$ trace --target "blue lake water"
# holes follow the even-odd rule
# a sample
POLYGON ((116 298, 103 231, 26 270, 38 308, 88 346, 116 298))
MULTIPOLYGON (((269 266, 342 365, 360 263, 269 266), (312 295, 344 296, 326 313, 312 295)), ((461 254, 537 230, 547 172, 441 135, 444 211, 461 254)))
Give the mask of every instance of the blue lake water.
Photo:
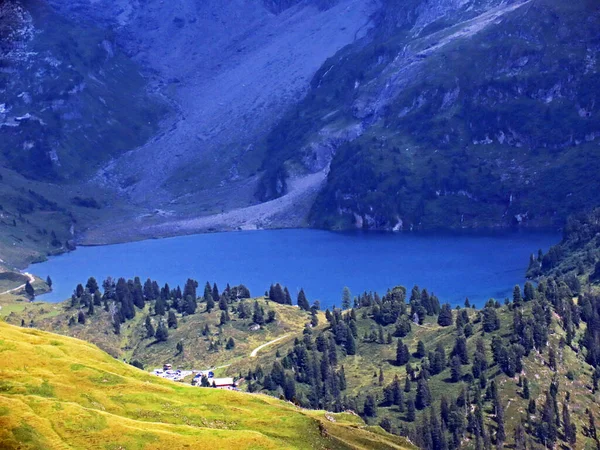
POLYGON ((530 254, 541 248, 545 251, 560 240, 558 232, 520 231, 513 232, 401 233, 358 232, 334 232, 300 229, 205 234, 94 247, 80 247, 75 251, 29 267, 30 271, 44 278, 49 274, 53 281, 53 292, 37 298, 46 301, 59 301, 69 298, 77 283, 83 283, 92 275, 100 282, 108 276, 129 278, 140 276, 142 282, 149 277, 158 281, 161 286, 167 281, 171 287, 182 285, 188 277, 199 281, 201 290, 205 281, 216 282, 221 290, 227 282, 233 285, 244 283, 254 296, 261 295, 274 282, 288 286, 293 298, 302 286, 310 302, 318 298, 323 306, 340 305, 343 286, 348 286, 353 294, 370 290, 384 293, 390 286, 403 285, 409 289, 416 284, 433 292, 444 302, 463 305, 465 297, 480 305, 491 297, 501 299, 511 295, 514 284, 522 284, 530 254))

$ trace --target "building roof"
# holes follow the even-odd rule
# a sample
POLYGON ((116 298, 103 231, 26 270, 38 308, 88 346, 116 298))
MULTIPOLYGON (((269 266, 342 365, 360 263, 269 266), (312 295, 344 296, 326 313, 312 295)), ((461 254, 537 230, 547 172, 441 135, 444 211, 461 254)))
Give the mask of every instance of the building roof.
POLYGON ((213 378, 212 381, 216 387, 223 386, 230 386, 234 385, 234 381, 233 378, 213 378))

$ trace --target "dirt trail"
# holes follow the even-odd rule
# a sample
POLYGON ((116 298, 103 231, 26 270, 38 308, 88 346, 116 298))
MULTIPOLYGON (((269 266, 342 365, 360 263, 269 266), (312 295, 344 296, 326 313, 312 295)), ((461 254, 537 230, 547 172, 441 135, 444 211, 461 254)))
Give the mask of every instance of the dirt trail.
MULTIPOLYGON (((0 295, 5 295, 22 289, 25 288, 26 284, 23 284, 15 288, 0 293, 0 295)), ((29 273, 26 272, 22 274, 26 276, 29 278, 29 282, 32 283, 35 281, 34 276, 29 273)))
POLYGON ((250 353, 250 357, 256 357, 258 352, 264 348, 277 342, 289 336, 290 335, 289 333, 280 337, 261 345, 255 349, 250 353))

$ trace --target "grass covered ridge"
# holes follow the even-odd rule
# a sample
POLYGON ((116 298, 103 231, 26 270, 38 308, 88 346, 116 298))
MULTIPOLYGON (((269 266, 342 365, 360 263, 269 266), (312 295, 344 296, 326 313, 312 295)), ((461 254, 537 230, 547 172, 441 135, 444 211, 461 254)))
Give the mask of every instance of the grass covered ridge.
POLYGON ((60 449, 65 448, 124 448, 129 449, 192 448, 200 443, 217 448, 412 448, 400 438, 385 434, 379 429, 366 428, 361 420, 350 414, 326 414, 322 411, 308 411, 269 397, 185 386, 158 379, 114 359, 94 346, 75 339, 0 323, 0 352, 4 362, 0 371, 0 448, 60 449))

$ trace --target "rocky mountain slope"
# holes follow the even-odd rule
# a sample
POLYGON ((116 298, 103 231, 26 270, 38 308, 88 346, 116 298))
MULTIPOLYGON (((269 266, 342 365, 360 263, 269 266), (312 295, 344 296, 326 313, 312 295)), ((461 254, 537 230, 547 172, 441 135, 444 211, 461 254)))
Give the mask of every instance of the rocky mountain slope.
POLYGON ((506 226, 514 224, 553 225, 564 223, 566 216, 596 201, 598 156, 597 55, 600 49, 596 31, 600 21, 600 12, 596 3, 587 1, 567 3, 550 0, 499 2, 385 2, 379 23, 370 40, 351 46, 328 61, 316 75, 306 99, 270 134, 264 167, 268 169, 259 198, 273 198, 285 192, 285 171, 318 171, 331 166, 326 186, 312 208, 311 224, 324 227, 408 228, 506 226))
POLYGON ((212 230, 290 226, 395 229, 563 224, 568 215, 597 202, 598 134, 598 6, 589 0, 566 3, 555 0, 466 0, 404 1, 348 0, 171 2, 123 0, 31 1, 3 1, 0 13, 2 39, 1 172, 6 178, 6 219, 0 230, 0 245, 27 247, 42 253, 66 248, 65 241, 100 243, 212 230), (61 246, 52 246, 48 227, 33 216, 48 205, 38 201, 25 213, 17 207, 24 194, 13 187, 33 179, 32 193, 60 206, 51 224, 61 246), (16 235, 10 225, 21 215, 31 228, 16 235))

